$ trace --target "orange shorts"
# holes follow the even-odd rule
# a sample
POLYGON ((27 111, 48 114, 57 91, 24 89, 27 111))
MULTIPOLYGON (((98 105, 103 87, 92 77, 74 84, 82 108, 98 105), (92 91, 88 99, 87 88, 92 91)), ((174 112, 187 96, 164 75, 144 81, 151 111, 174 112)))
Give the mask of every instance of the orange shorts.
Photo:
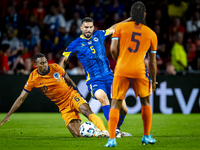
POLYGON ((130 86, 130 82, 132 87, 135 92, 135 97, 139 96, 140 97, 146 97, 150 95, 151 95, 151 82, 149 78, 148 77, 144 78, 130 78, 119 76, 114 76, 112 89, 112 99, 121 100, 123 100, 125 97, 126 93, 130 86))
POLYGON ((88 103, 87 102, 78 92, 74 91, 73 91, 69 99, 67 100, 68 102, 64 109, 63 109, 59 112, 61 112, 61 115, 64 120, 66 124, 67 127, 68 125, 69 124, 71 120, 76 119, 82 120, 81 119, 78 113, 79 113, 79 106, 84 103, 88 103))

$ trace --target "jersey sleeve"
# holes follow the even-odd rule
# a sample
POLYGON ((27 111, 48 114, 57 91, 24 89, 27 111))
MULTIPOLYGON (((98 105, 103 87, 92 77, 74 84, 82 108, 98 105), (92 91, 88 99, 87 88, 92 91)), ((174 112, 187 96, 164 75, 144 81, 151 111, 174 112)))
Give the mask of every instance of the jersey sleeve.
POLYGON ((29 93, 32 89, 33 87, 34 89, 35 85, 33 78, 33 73, 31 73, 24 87, 24 90, 29 93))
POLYGON ((157 36, 154 31, 153 33, 152 31, 151 40, 151 53, 156 53, 157 51, 157 47, 158 41, 157 36))
POLYGON ((117 25, 114 32, 112 36, 112 40, 119 40, 120 36, 120 32, 121 28, 120 30, 120 24, 117 24, 117 25))
POLYGON ((76 51, 76 47, 75 49, 76 45, 74 42, 72 42, 63 53, 62 55, 68 58, 70 58, 76 51))
POLYGON ((56 70, 58 71, 61 76, 65 76, 65 70, 57 64, 55 64, 56 70))
POLYGON ((101 38, 102 37, 104 41, 106 37, 110 35, 110 30, 108 29, 106 30, 99 30, 97 31, 101 38))

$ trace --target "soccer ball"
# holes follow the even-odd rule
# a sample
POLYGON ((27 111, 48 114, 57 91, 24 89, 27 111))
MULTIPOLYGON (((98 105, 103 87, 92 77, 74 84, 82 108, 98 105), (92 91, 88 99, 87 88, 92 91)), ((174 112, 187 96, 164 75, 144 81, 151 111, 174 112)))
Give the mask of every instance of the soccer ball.
POLYGON ((93 137, 95 134, 95 130, 96 132, 95 128, 96 128, 94 124, 90 122, 87 122, 83 123, 80 127, 79 131, 80 131, 81 136, 86 137, 93 137))

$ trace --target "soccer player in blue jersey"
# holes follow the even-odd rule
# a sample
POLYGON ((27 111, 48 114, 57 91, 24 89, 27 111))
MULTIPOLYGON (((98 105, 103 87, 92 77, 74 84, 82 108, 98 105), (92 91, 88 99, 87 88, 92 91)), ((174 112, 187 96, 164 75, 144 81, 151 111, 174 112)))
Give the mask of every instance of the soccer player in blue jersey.
MULTIPOLYGON (((113 79, 113 74, 109 66, 109 62, 106 56, 106 53, 104 45, 104 41, 107 36, 114 33, 115 28, 117 24, 115 24, 108 29, 106 30, 99 30, 95 32, 93 32, 94 30, 93 19, 89 17, 87 17, 82 20, 82 26, 80 27, 82 32, 82 35, 70 44, 67 48, 63 53, 64 56, 60 63, 60 66, 64 68, 70 57, 74 54, 76 54, 78 59, 79 59, 82 64, 86 74, 86 83, 91 94, 93 98, 99 100, 102 106, 103 113, 106 119, 109 120, 110 103, 109 100, 111 100, 111 87, 113 79)), ((123 101, 123 105, 121 110, 120 113, 119 121, 116 132, 116 137, 127 136, 131 136, 131 134, 119 131, 121 126, 128 111, 126 105, 125 101, 123 101)), ((124 22, 131 20, 129 18, 125 20, 121 22, 124 22)))

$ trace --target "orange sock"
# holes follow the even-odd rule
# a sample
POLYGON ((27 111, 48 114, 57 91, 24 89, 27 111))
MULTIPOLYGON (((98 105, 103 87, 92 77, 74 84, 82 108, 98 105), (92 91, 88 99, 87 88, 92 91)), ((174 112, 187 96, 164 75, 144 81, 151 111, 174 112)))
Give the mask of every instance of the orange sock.
POLYGON ((108 124, 109 138, 111 139, 115 138, 115 135, 117 126, 119 119, 119 109, 112 108, 110 109, 109 118, 108 124))
POLYGON ((150 135, 151 126, 152 122, 152 115, 151 106, 149 105, 147 106, 142 106, 142 108, 141 112, 143 121, 144 135, 150 135))
POLYGON ((88 118, 88 119, 93 122, 95 126, 101 130, 101 131, 106 130, 105 126, 102 120, 97 116, 93 113, 94 114, 90 114, 88 118))

